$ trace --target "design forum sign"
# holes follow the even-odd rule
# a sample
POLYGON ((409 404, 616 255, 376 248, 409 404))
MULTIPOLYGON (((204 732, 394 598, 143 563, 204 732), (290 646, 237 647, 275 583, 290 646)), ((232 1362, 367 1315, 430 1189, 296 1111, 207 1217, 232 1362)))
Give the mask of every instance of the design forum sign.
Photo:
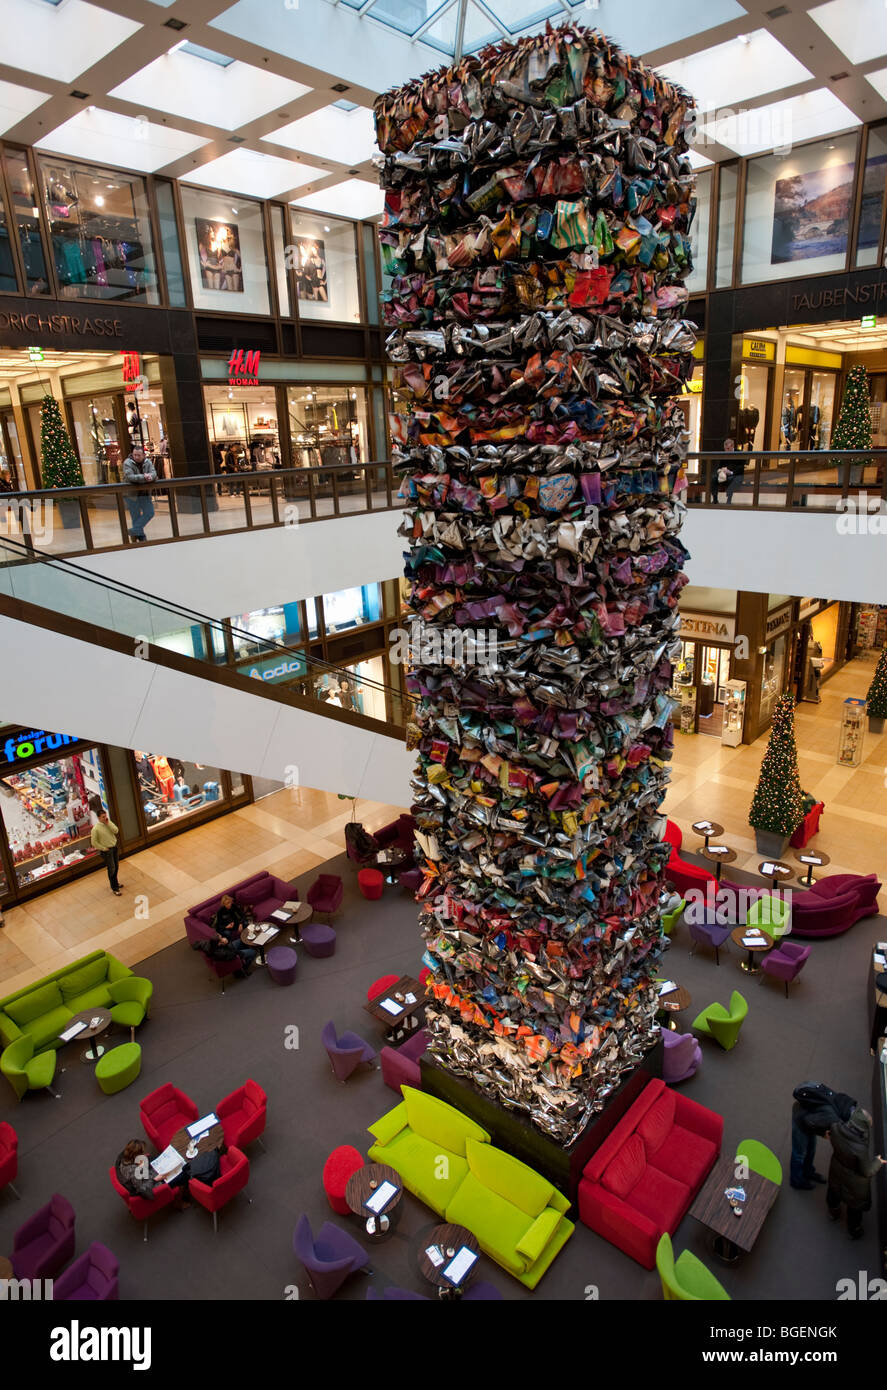
POLYGON ((48 733, 43 730, 32 730, 6 739, 3 748, 3 761, 0 765, 0 775, 5 775, 34 758, 51 751, 79 742, 78 737, 54 733, 48 733))

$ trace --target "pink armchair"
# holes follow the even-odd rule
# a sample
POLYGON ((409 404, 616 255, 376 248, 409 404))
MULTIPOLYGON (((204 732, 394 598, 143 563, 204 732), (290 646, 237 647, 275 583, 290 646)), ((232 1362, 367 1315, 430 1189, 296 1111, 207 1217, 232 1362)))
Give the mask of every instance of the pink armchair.
POLYGON ((338 876, 329 874, 320 874, 308 890, 306 897, 314 912, 331 917, 341 905, 344 891, 342 879, 338 876))

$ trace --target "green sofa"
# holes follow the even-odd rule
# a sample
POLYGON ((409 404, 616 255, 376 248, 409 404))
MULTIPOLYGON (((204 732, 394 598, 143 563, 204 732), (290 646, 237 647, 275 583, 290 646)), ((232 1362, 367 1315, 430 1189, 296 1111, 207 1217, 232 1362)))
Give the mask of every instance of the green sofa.
POLYGON ((113 1020, 129 1027, 134 999, 142 1006, 145 1016, 149 1013, 153 987, 149 980, 137 977, 116 958, 104 951, 97 951, 0 1000, 0 1041, 4 1048, 25 1036, 32 1038, 35 1054, 60 1047, 59 1035, 73 1015, 90 1008, 103 1007, 109 1009, 113 1020), (115 1009, 127 1017, 115 1017, 115 1009))
POLYGON ((462 1113, 438 1099, 402 1085, 403 1103, 377 1121, 369 1130, 376 1140, 369 1152, 370 1160, 391 1165, 401 1176, 405 1187, 448 1221, 463 1225, 474 1233, 483 1251, 529 1288, 534 1289, 575 1228, 565 1215, 570 1203, 551 1183, 526 1165, 490 1143, 488 1134, 462 1113))

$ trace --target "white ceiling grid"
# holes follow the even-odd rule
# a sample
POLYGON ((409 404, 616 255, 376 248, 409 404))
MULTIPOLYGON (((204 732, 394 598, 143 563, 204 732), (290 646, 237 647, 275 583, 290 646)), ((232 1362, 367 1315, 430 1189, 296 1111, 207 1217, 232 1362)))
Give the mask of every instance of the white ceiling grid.
POLYGON ((692 91, 701 107, 697 165, 773 147, 766 132, 787 122, 794 142, 887 117, 887 5, 884 0, 829 0, 820 4, 747 0, 684 0, 678 8, 655 0, 397 0, 59 0, 0 0, 0 136, 62 155, 151 172, 247 196, 283 198, 319 211, 371 218, 382 210, 372 165, 371 103, 380 90, 446 62, 461 24, 466 50, 570 16, 603 32, 692 91), (181 49, 183 41, 215 54, 204 59, 181 49), (334 106, 343 96, 353 111, 334 106))

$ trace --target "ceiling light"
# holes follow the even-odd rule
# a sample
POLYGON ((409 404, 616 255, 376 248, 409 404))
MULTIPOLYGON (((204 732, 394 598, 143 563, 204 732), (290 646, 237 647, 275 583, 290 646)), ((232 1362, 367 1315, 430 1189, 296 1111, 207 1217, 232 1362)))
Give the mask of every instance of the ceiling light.
POLYGON ((330 233, 331 229, 330 226, 325 225, 323 230, 327 233, 330 233))
POLYGON ((846 79, 849 75, 848 71, 843 71, 833 75, 829 79, 830 81, 835 82, 841 80, 846 79))
POLYGON ((238 213, 238 209, 232 207, 232 213, 235 215, 239 215, 238 213))
POLYGON ((782 5, 766 12, 766 16, 771 19, 781 18, 790 13, 789 7, 782 5))
POLYGON ((164 22, 164 27, 167 27, 174 31, 179 32, 185 29, 188 25, 187 23, 179 19, 171 18, 164 22))
POLYGON ((332 85, 331 90, 341 93, 344 93, 351 89, 348 84, 340 83, 332 85))
POLYGON ((104 196, 100 195, 96 195, 94 199, 95 204, 99 207, 103 207, 105 202, 104 196))
POLYGON ((79 100, 84 100, 88 99, 89 94, 78 89, 74 89, 69 94, 71 97, 79 100))
POLYGON ((748 35, 742 34, 738 36, 738 41, 744 45, 749 45, 751 41, 750 37, 748 35))

